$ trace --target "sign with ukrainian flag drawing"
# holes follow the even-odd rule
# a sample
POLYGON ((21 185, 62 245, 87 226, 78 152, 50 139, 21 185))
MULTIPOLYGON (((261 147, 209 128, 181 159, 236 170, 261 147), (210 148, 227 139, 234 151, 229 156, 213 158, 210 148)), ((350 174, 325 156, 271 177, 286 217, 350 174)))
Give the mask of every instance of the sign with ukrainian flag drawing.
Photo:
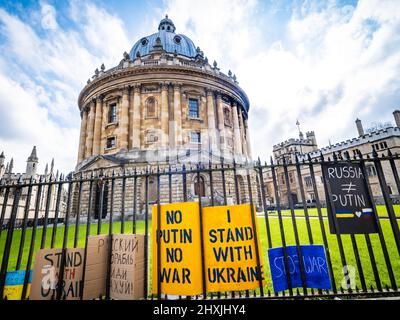
POLYGON ((239 205, 209 207, 203 208, 203 232, 205 265, 206 285, 208 292, 238 291, 256 289, 260 287, 260 281, 264 281, 263 277, 262 258, 260 251, 260 245, 257 227, 253 229, 252 218, 252 214, 250 204, 243 204, 239 205), (259 260, 260 266, 257 262, 257 248, 259 260))
POLYGON ((153 252, 152 285, 153 293, 157 295, 157 281, 158 277, 157 262, 157 248, 160 244, 161 259, 160 281, 162 294, 177 295, 197 295, 202 293, 202 270, 199 204, 196 202, 186 202, 160 205, 161 216, 160 223, 160 243, 157 240, 157 205, 153 206, 152 211, 152 232, 153 252))
MULTIPOLYGON (((3 298, 7 298, 7 300, 21 300, 26 271, 27 270, 16 270, 14 271, 8 271, 6 275, 5 283, 4 292, 3 298)), ((26 297, 30 296, 29 295, 32 278, 32 271, 30 271, 27 283, 27 288, 26 297)))
POLYGON ((330 231, 333 234, 361 234, 374 233, 378 232, 373 203, 369 195, 366 182, 367 177, 364 177, 360 163, 325 163, 322 166, 326 182, 325 189, 326 194, 330 194, 331 201, 327 201, 327 206, 330 231))

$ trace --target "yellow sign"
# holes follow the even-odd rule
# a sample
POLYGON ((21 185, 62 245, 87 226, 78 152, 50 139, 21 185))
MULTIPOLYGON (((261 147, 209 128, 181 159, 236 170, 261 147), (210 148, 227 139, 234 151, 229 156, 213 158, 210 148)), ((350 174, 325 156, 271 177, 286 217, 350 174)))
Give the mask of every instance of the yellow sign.
MULTIPOLYGON (((26 271, 24 270, 16 270, 14 271, 8 271, 6 275, 4 291, 3 298, 9 300, 22 300, 22 294, 26 271)), ((32 276, 32 272, 30 270, 30 274, 28 278, 27 289, 25 297, 29 297, 30 289, 31 284, 30 284, 32 276)))
MULTIPOLYGON (((199 205, 195 202, 189 202, 185 203, 179 203, 160 205, 161 216, 160 223, 160 258, 161 264, 160 281, 162 294, 179 295, 196 295, 202 293, 202 277, 200 232, 199 205)), ((153 265, 152 272, 153 286, 153 291, 156 295, 158 290, 157 285, 158 274, 157 265, 157 242, 156 238, 157 228, 157 215, 158 205, 152 207, 152 217, 153 265)))
POLYGON ((262 278, 264 284, 260 242, 257 227, 255 232, 253 228, 250 203, 240 205, 209 207, 203 208, 203 223, 205 259, 206 270, 205 270, 207 292, 235 291, 255 289, 259 287, 259 279, 262 278), (255 235, 257 235, 259 252, 260 270, 257 265, 257 258, 255 242, 255 235))
MULTIPOLYGON (((22 293, 23 289, 23 285, 12 285, 10 286, 5 286, 4 289, 4 293, 3 298, 7 297, 7 300, 21 300, 22 293)), ((30 291, 30 284, 27 285, 27 290, 26 295, 28 298, 30 291)))

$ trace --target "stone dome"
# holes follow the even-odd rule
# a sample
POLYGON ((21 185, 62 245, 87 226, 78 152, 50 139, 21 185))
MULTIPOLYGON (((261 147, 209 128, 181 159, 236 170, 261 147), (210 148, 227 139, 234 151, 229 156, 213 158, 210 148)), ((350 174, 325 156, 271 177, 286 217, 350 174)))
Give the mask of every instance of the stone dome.
POLYGON ((134 60, 138 55, 143 56, 150 54, 154 50, 158 48, 162 47, 162 49, 169 53, 174 53, 185 56, 191 58, 195 58, 201 52, 196 49, 196 47, 191 39, 184 35, 175 33, 176 29, 172 21, 167 17, 161 20, 158 28, 158 32, 148 36, 142 38, 134 44, 129 54, 131 59, 134 60))

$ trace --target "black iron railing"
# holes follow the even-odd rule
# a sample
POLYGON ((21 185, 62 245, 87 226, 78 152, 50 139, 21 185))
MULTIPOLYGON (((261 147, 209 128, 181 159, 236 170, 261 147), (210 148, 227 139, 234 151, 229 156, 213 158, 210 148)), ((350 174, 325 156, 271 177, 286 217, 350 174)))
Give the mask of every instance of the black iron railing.
MULTIPOLYGON (((400 191, 398 168, 399 157, 390 153, 380 155, 374 150, 371 155, 363 157, 360 153, 351 158, 348 153, 340 154, 333 153, 331 158, 321 156, 317 158, 303 157, 301 161, 296 157, 293 162, 263 164, 259 161, 244 165, 220 163, 146 166, 129 171, 124 169, 111 171, 102 170, 57 177, 52 175, 35 180, 1 181, 0 188, 0 299, 3 299, 7 271, 26 269, 21 299, 28 299, 27 290, 30 272, 33 268, 35 253, 41 248, 62 248, 61 265, 59 279, 63 278, 66 248, 84 247, 86 260, 88 237, 92 235, 108 234, 111 240, 113 233, 141 233, 145 235, 144 298, 169 298, 161 293, 161 282, 157 283, 157 296, 152 295, 150 276, 150 239, 151 205, 157 205, 157 230, 160 230, 160 204, 187 201, 197 201, 200 209, 200 226, 202 235, 202 207, 250 202, 252 210, 258 209, 252 221, 253 227, 257 224, 260 231, 261 248, 256 242, 257 266, 268 265, 265 253, 268 249, 283 246, 285 270, 290 270, 287 249, 287 245, 295 245, 300 262, 302 255, 300 245, 321 243, 325 249, 327 265, 332 285, 331 290, 307 289, 304 266, 300 263, 302 289, 292 288, 290 276, 287 272, 288 291, 274 292, 268 277, 268 267, 264 268, 266 284, 259 280, 259 289, 240 292, 227 292, 209 293, 206 288, 204 262, 204 245, 201 241, 203 299, 252 297, 263 298, 287 298, 348 297, 374 295, 399 295, 398 286, 400 279, 400 239, 399 224, 400 212, 393 203, 400 191), (353 163, 360 164, 369 195, 373 202, 373 214, 377 222, 377 232, 372 234, 329 234, 326 205, 333 202, 330 186, 320 166, 337 163, 353 163), (355 285, 342 285, 348 283, 348 265, 355 262, 355 285), (375 166, 376 176, 368 175, 367 166, 375 166), (307 193, 304 185, 306 176, 310 182, 307 193), (383 199, 383 205, 378 205, 379 199, 383 199), (388 180, 393 181, 389 190, 388 180)), ((106 294, 99 299, 110 299, 110 266, 107 270, 106 294)), ((65 299, 60 280, 53 299, 65 299)), ((157 261, 160 261, 160 250, 158 245, 157 261)), ((109 265, 111 260, 111 245, 109 255, 109 265)), ((160 263, 156 267, 160 273, 160 263)))

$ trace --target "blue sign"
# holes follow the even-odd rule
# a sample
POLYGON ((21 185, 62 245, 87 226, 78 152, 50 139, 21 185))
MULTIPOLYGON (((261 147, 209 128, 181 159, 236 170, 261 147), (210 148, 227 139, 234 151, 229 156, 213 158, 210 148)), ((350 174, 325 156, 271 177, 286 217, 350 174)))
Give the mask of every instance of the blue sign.
MULTIPOLYGON (((324 248, 322 245, 300 245, 305 275, 306 287, 318 289, 331 289, 331 286, 324 248)), ((276 292, 282 291, 288 289, 287 278, 285 268, 283 246, 276 248, 268 249, 268 254, 270 267, 274 290, 276 292)), ((286 249, 288 260, 288 267, 290 272, 291 284, 292 288, 298 288, 302 286, 301 276, 296 246, 287 246, 286 249)))
MULTIPOLYGON (((17 285, 21 285, 24 284, 24 280, 26 271, 24 270, 17 270, 15 271, 8 271, 6 275, 5 284, 7 286, 17 285)), ((31 269, 30 274, 28 279, 28 283, 31 283, 32 277, 32 271, 31 269)))

